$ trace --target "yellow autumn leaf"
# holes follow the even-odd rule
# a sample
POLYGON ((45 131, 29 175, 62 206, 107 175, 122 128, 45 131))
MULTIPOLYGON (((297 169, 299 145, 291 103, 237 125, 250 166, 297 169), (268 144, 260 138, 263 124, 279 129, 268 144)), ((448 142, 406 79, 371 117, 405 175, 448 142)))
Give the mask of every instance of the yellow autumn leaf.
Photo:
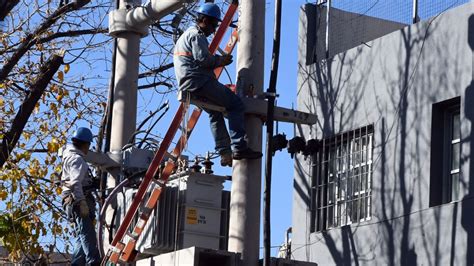
POLYGON ((0 190, 0 200, 3 201, 7 198, 8 194, 5 190, 1 189, 3 190, 0 190))
POLYGON ((31 133, 27 132, 23 132, 23 136, 26 141, 28 141, 30 139, 31 135, 31 133))
POLYGON ((56 100, 59 102, 63 99, 64 95, 63 93, 59 92, 58 93, 56 97, 56 100))
POLYGON ((34 111, 35 114, 38 114, 40 110, 40 105, 38 102, 35 106, 34 111))
POLYGON ((58 142, 54 137, 47 145, 48 152, 53 153, 58 151, 59 150, 59 146, 60 146, 58 142))
MULTIPOLYGON (((3 107, 4 105, 4 99, 2 98, 0 98, 0 107, 3 107)), ((1 83, 0 82, 0 84, 1 84, 1 83)))
POLYGON ((51 103, 50 106, 51 111, 55 114, 53 115, 57 115, 58 113, 57 105, 55 103, 51 103))
POLYGON ((61 187, 57 187, 56 190, 57 195, 61 195, 62 191, 62 188, 61 187))
POLYGON ((59 71, 57 75, 58 79, 61 83, 64 81, 64 73, 61 71, 59 71))
POLYGON ((64 73, 68 73, 70 69, 70 65, 68 64, 67 63, 64 67, 64 73))

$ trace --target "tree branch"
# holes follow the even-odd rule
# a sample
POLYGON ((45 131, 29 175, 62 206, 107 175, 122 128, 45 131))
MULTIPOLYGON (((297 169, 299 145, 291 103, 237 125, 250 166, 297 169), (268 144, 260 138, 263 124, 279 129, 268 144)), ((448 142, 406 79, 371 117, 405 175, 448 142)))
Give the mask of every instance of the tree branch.
POLYGON ((9 13, 19 2, 19 0, 0 0, 0 21, 3 21, 5 18, 9 13))
POLYGON ((156 82, 154 83, 140 86, 139 85, 137 89, 140 90, 144 89, 151 88, 158 86, 165 86, 169 88, 172 88, 173 87, 172 84, 165 82, 156 82))
POLYGON ((58 32, 44 38, 38 39, 36 43, 34 44, 40 44, 48 42, 54 39, 65 37, 73 37, 90 34, 104 33, 108 33, 108 29, 104 28, 98 28, 100 29, 95 29, 79 30, 62 32, 58 32))
POLYGON ((24 39, 22 43, 9 60, 6 61, 3 67, 0 71, 0 82, 5 80, 10 73, 14 67, 19 61, 24 54, 36 43, 37 39, 42 33, 48 29, 63 15, 72 11, 78 10, 85 5, 91 1, 89 0, 76 0, 72 2, 59 8, 43 21, 37 29, 34 32, 27 35, 24 39))
POLYGON ((155 74, 163 72, 173 67, 173 63, 170 63, 165 65, 158 67, 160 68, 153 69, 149 71, 139 74, 138 78, 140 79, 143 78, 155 75, 155 74))
POLYGON ((22 103, 14 119, 8 132, 4 134, 0 148, 0 169, 4 164, 16 145, 23 131, 25 126, 35 107, 41 97, 46 89, 49 83, 63 62, 64 55, 54 54, 40 69, 40 73, 36 80, 32 85, 30 89, 30 92, 22 103))

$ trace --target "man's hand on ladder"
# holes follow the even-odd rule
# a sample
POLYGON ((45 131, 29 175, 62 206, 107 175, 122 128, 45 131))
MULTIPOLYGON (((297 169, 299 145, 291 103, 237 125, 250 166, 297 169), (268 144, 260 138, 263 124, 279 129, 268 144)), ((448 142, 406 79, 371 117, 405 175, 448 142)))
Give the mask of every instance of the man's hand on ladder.
POLYGON ((226 51, 225 51, 219 47, 217 47, 218 52, 222 55, 221 56, 222 60, 220 65, 219 66, 223 67, 228 65, 232 63, 233 61, 233 56, 230 54, 226 53, 226 51))

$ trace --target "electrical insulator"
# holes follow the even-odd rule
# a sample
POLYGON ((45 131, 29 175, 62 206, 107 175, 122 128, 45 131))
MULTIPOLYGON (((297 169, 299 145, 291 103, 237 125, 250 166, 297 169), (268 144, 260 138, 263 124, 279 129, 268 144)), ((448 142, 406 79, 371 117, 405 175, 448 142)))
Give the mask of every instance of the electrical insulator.
POLYGON ((204 173, 207 174, 211 174, 213 173, 212 166, 214 164, 210 159, 210 155, 208 152, 207 154, 204 161, 203 160, 202 165, 204 165, 204 173))
POLYGON ((301 137, 297 136, 288 141, 287 149, 291 156, 292 159, 294 155, 294 154, 305 150, 306 143, 304 139, 301 137))
POLYGON ((306 144, 305 149, 303 153, 303 155, 305 156, 305 160, 308 156, 311 156, 317 153, 320 147, 320 143, 319 140, 315 139, 311 139, 306 142, 306 144))
POLYGON ((196 157, 193 164, 190 168, 191 172, 200 172, 201 167, 202 168, 199 164, 199 161, 197 157, 196 157))
POLYGON ((280 151, 286 147, 288 143, 288 140, 286 139, 286 135, 282 134, 278 134, 272 137, 272 148, 271 146, 272 154, 274 155, 276 151, 280 151))

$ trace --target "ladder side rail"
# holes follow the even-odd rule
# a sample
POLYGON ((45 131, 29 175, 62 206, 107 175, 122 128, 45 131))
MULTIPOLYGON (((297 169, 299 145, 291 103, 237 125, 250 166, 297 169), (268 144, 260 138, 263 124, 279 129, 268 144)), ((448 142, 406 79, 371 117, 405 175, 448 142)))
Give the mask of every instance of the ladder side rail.
MULTIPOLYGON (((224 49, 224 52, 227 54, 233 53, 232 52, 238 40, 238 30, 236 29, 235 28, 232 32, 231 37, 228 43, 224 49)), ((217 80, 218 79, 222 73, 224 69, 224 67, 219 67, 213 70, 217 80)))

